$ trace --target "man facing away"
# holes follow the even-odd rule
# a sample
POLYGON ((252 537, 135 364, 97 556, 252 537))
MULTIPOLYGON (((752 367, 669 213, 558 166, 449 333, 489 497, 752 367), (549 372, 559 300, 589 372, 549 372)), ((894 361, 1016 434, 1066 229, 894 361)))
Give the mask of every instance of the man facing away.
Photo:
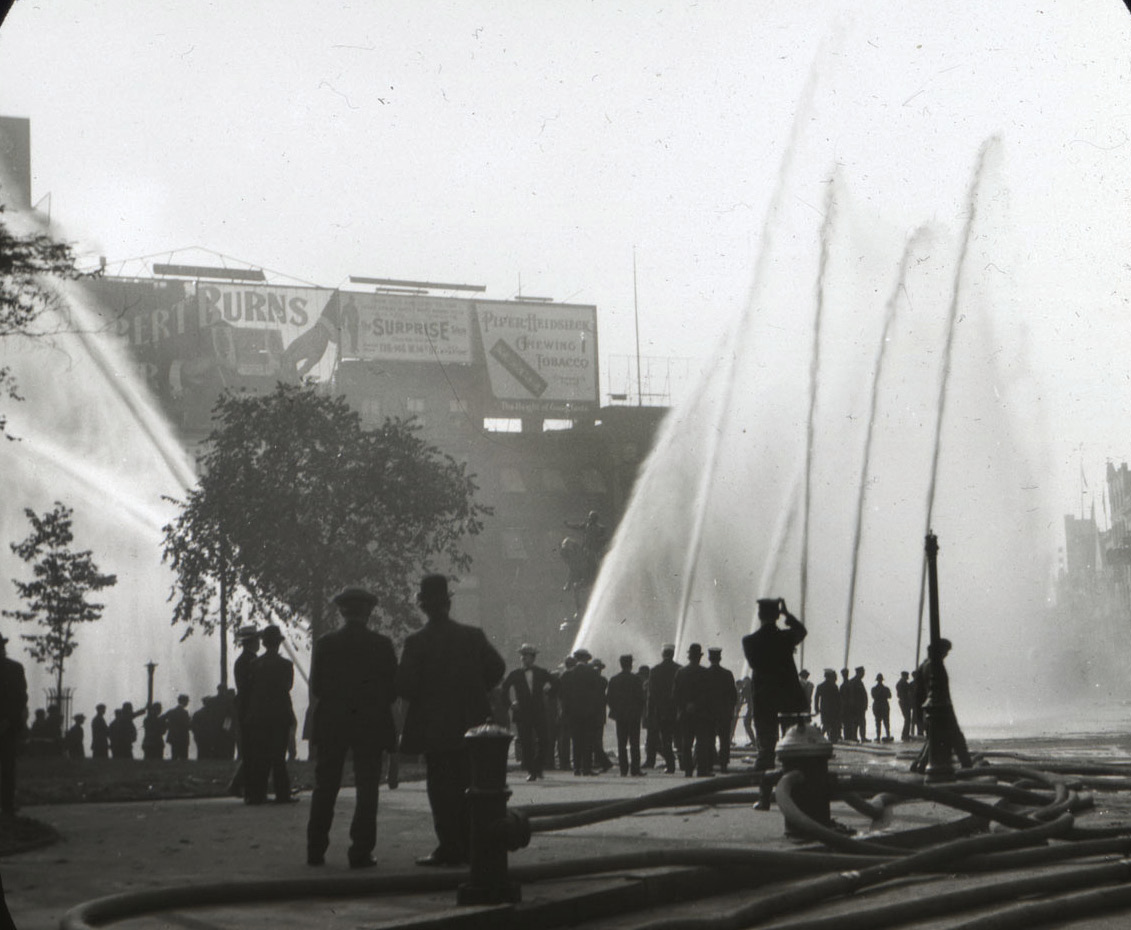
POLYGON ((247 755, 244 772, 245 784, 245 804, 263 804, 266 800, 269 774, 273 785, 276 803, 287 803, 292 800, 289 777, 286 767, 286 755, 290 729, 295 719, 290 696, 294 675, 293 663, 279 654, 284 635, 278 626, 270 625, 260 635, 265 652, 251 664, 251 699, 244 718, 247 729, 244 739, 247 755))
POLYGON ((536 665, 537 649, 532 644, 524 643, 519 650, 521 667, 513 670, 504 680, 502 689, 517 728, 523 768, 527 771, 527 781, 533 781, 543 776, 543 768, 547 754, 549 738, 549 706, 556 690, 556 681, 546 669, 536 665))
POLYGON ((808 633, 798 618, 788 612, 784 599, 758 599, 759 628, 742 639, 743 652, 751 669, 751 687, 754 710, 754 724, 758 747, 755 764, 755 770, 763 771, 773 769, 778 738, 778 714, 800 713, 804 708, 804 695, 800 686, 793 651, 808 633), (786 625, 784 629, 777 626, 779 616, 784 616, 786 625))
POLYGON ((15 816, 16 764, 17 752, 27 730, 28 698, 25 672, 21 663, 8 657, 6 649, 8 639, 0 635, 0 817, 10 818, 15 816))
POLYGON ((707 672, 709 683, 709 699, 714 731, 712 744, 721 773, 727 773, 729 765, 731 744, 734 727, 734 714, 738 699, 738 694, 734 674, 728 669, 721 665, 722 647, 709 647, 707 672))
POLYGON ((394 750, 396 737, 391 707, 396 696, 397 659, 391 639, 366 627, 378 598, 360 587, 347 587, 333 599, 343 621, 343 627, 320 636, 313 648, 309 677, 310 727, 307 733, 315 763, 315 781, 307 830, 307 863, 323 865, 346 755, 352 753, 357 803, 350 829, 349 865, 354 869, 374 866, 373 851, 376 844, 378 800, 382 753, 394 750))
POLYGON ((640 769, 640 730, 645 707, 645 694, 643 681, 632 671, 634 659, 629 653, 619 657, 620 671, 609 680, 606 697, 610 718, 614 720, 617 743, 618 762, 621 776, 641 776, 647 774, 640 769))
POLYGON ((675 645, 668 643, 661 646, 661 662, 652 667, 649 676, 649 693, 650 707, 657 730, 657 749, 665 763, 665 771, 670 774, 675 773, 675 758, 673 747, 676 742, 676 732, 677 714, 673 696, 675 673, 681 666, 674 661, 675 645))
POLYGON ((710 685, 706 669, 701 666, 702 648, 699 643, 692 643, 687 652, 688 663, 677 670, 673 684, 673 699, 678 719, 679 753, 680 766, 687 778, 696 775, 706 777, 711 774, 712 756, 711 746, 714 730, 711 713, 709 689, 710 685))
POLYGON ((422 866, 454 866, 468 862, 471 827, 466 796, 470 783, 470 763, 464 737, 467 730, 485 723, 490 715, 489 691, 501 682, 505 672, 505 661, 489 642, 481 629, 456 622, 450 615, 451 600, 445 575, 430 574, 422 578, 416 602, 427 618, 424 628, 407 637, 396 677, 396 693, 409 701, 401 741, 402 752, 424 754, 427 789, 438 845, 432 853, 416 860, 422 866))

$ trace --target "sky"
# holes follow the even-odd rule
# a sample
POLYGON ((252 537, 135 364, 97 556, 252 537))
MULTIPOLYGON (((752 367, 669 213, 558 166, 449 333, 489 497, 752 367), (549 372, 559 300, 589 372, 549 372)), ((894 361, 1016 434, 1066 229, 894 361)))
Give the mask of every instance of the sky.
MULTIPOLYGON (((1096 506, 1102 524, 1104 463, 1131 461, 1128 311, 1131 285, 1131 14, 1120 0, 957 0, 949 4, 763 0, 759 2, 385 2, 97 3, 92 0, 17 0, 0 28, 0 114, 31 119, 34 196, 89 268, 105 256, 109 273, 146 274, 148 262, 254 264, 276 280, 340 287, 353 275, 485 285, 488 297, 540 296, 597 306, 604 393, 626 389, 617 358, 690 359, 692 371, 765 371, 735 383, 776 384, 758 423, 804 422, 806 340, 813 328, 820 267, 832 269, 824 299, 823 397, 821 476, 851 475, 868 398, 860 375, 876 356, 875 325, 896 281, 905 243, 916 243, 894 346, 902 378, 937 369, 955 267, 962 266, 955 364, 993 388, 956 406, 955 427, 970 466, 993 468, 997 511, 970 502, 969 485, 941 503, 951 522, 942 543, 982 535, 981 545, 1028 559, 985 524, 1040 495, 1040 549, 1055 547, 1061 515, 1096 506)), ((103 435, 93 392, 79 408, 36 370, 37 395, 20 414, 84 421, 93 442, 103 435)), ((885 388, 895 444, 929 431, 929 415, 885 388)), ((138 459, 104 478, 127 493, 161 469, 138 459)), ((133 615, 161 613, 164 593, 130 582, 133 615)), ((901 461, 922 461, 923 443, 914 456, 891 458, 884 480, 898 499, 901 461)), ((150 544, 124 531, 103 541, 126 550, 150 544)), ((119 700, 103 680, 82 692, 119 700)), ((832 476, 823 493, 844 496, 832 476)))
MULTIPOLYGON (((998 225, 974 230, 1002 278, 997 290, 1018 338, 1017 377, 1031 378, 1047 422, 1052 487, 1067 512, 1080 509, 1081 472, 1094 493, 1106 462, 1131 459, 1123 412, 1131 408, 1125 320, 1131 288, 1131 16, 1119 0, 883 5, 868 3, 411 3, 187 2, 140 4, 17 1, 0 30, 0 113, 32 120, 33 199, 50 196, 51 216, 91 266, 104 255, 110 272, 136 273, 142 257, 190 261, 194 246, 304 282, 336 287, 355 275, 483 284, 492 298, 533 295, 597 305, 603 357, 635 354, 635 307, 642 355, 715 364, 728 323, 744 308, 767 235, 817 240, 828 179, 836 172, 855 225, 896 241, 924 222, 960 232, 973 165, 986 138, 1000 138, 1000 158, 988 193, 998 225)), ((797 276, 798 313, 812 313, 812 280, 797 276)))

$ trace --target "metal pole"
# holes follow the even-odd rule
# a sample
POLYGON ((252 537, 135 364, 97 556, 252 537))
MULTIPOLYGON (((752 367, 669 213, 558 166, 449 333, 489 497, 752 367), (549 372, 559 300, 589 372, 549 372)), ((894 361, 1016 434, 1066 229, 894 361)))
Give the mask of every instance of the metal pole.
POLYGON ((926 537, 926 552, 928 575, 929 637, 928 654, 930 665, 930 678, 928 696, 925 707, 928 753, 925 775, 928 782, 953 780, 955 770, 951 761, 952 751, 951 736, 948 722, 952 713, 948 689, 944 690, 942 684, 944 673, 940 644, 941 640, 938 591, 937 566, 938 541, 933 532, 929 531, 926 537))
POLYGON ((642 385, 641 364, 637 286, 636 250, 634 245, 633 250, 633 276, 634 298, 634 316, 638 393, 638 406, 642 406, 642 385))
POLYGON ((147 710, 153 705, 154 679, 154 673, 158 663, 151 661, 146 664, 148 678, 147 689, 147 702, 146 706, 147 710))

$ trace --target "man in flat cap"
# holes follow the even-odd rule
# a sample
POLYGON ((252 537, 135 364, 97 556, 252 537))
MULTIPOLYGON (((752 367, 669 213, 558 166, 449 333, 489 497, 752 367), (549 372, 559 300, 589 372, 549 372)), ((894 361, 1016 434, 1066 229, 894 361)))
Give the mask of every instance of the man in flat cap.
POLYGON ((754 708, 754 724, 758 748, 754 769, 764 771, 774 768, 779 714, 794 714, 804 711, 805 697, 799 683, 794 654, 796 647, 808 633, 801 621, 789 612, 783 599, 758 599, 759 628, 742 639, 743 652, 751 669, 751 689, 754 708), (786 628, 778 628, 777 621, 783 615, 786 628))
POLYGON ((417 860, 417 864, 427 866, 452 866, 467 863, 470 843, 470 824, 466 796, 470 783, 470 763, 463 734, 487 721, 490 714, 489 692, 501 682, 505 672, 505 661, 489 642, 481 629, 456 622, 450 615, 451 600, 446 576, 431 574, 422 578, 416 603, 428 619, 423 629, 407 636, 396 678, 396 692, 408 701, 401 743, 402 752, 424 754, 428 793, 438 845, 432 853, 417 860))
POLYGON ((315 642, 311 658, 309 688, 311 711, 308 737, 315 761, 315 782, 307 831, 307 862, 312 865, 322 865, 329 842, 329 834, 346 754, 352 753, 357 803, 350 829, 349 867, 366 868, 376 864, 372 854, 376 844, 378 799, 383 752, 395 749, 395 731, 391 707, 395 697, 396 655, 390 639, 366 626, 378 599, 364 588, 348 587, 333 599, 344 625, 324 635, 315 642))
POLYGON ((556 683, 550 672, 536 664, 537 648, 531 644, 525 643, 519 648, 520 666, 509 673, 503 682, 502 691, 518 731, 518 744, 523 767, 527 773, 527 781, 534 781, 543 776, 543 769, 548 751, 552 759, 552 752, 549 748, 549 705, 554 698, 556 683))

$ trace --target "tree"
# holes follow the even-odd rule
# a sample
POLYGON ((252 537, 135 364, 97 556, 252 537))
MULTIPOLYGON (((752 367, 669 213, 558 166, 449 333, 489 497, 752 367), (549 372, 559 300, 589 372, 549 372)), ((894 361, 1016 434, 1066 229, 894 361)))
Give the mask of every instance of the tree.
MULTIPOLYGON (((42 233, 19 235, 12 233, 0 218, 0 338, 22 335, 40 335, 34 331, 36 322, 55 299, 53 293, 43 285, 43 277, 79 278, 71 247, 42 233)), ((21 400, 16 383, 9 367, 0 367, 0 391, 11 400, 21 400)), ((6 417, 0 412, 0 433, 5 433, 6 417)), ((5 207, 0 203, 0 215, 5 207)))
POLYGON ((43 633, 21 634, 21 639, 28 643, 30 655, 56 675, 57 694, 62 695, 65 662, 76 650, 75 625, 100 620, 104 605, 86 601, 89 593, 116 585, 116 575, 102 574, 93 561, 89 550, 75 552, 69 547, 73 541, 72 522, 73 510, 56 501, 54 509, 39 516, 29 507, 24 511, 32 526, 32 532, 23 542, 10 544, 10 549, 25 562, 31 563, 35 581, 25 582, 13 579, 21 599, 25 601, 28 609, 21 611, 3 611, 4 615, 25 622, 34 622, 44 629, 43 633))
POLYGON ((312 634, 323 632, 328 599, 345 584, 365 584, 378 596, 381 610, 399 632, 410 629, 417 620, 410 593, 418 572, 434 570, 434 560, 456 571, 465 571, 471 563, 461 544, 465 536, 478 534, 489 509, 474 502, 477 487, 463 465, 420 439, 413 420, 389 419, 379 428, 367 429, 343 398, 328 396, 313 385, 279 384, 271 395, 223 394, 214 409, 215 427, 207 442, 199 485, 190 492, 176 521, 165 527, 165 557, 177 574, 170 600, 176 598, 173 621, 211 633, 217 626, 216 608, 226 609, 223 595, 238 589, 256 614, 274 615, 286 624, 308 617, 312 634))

